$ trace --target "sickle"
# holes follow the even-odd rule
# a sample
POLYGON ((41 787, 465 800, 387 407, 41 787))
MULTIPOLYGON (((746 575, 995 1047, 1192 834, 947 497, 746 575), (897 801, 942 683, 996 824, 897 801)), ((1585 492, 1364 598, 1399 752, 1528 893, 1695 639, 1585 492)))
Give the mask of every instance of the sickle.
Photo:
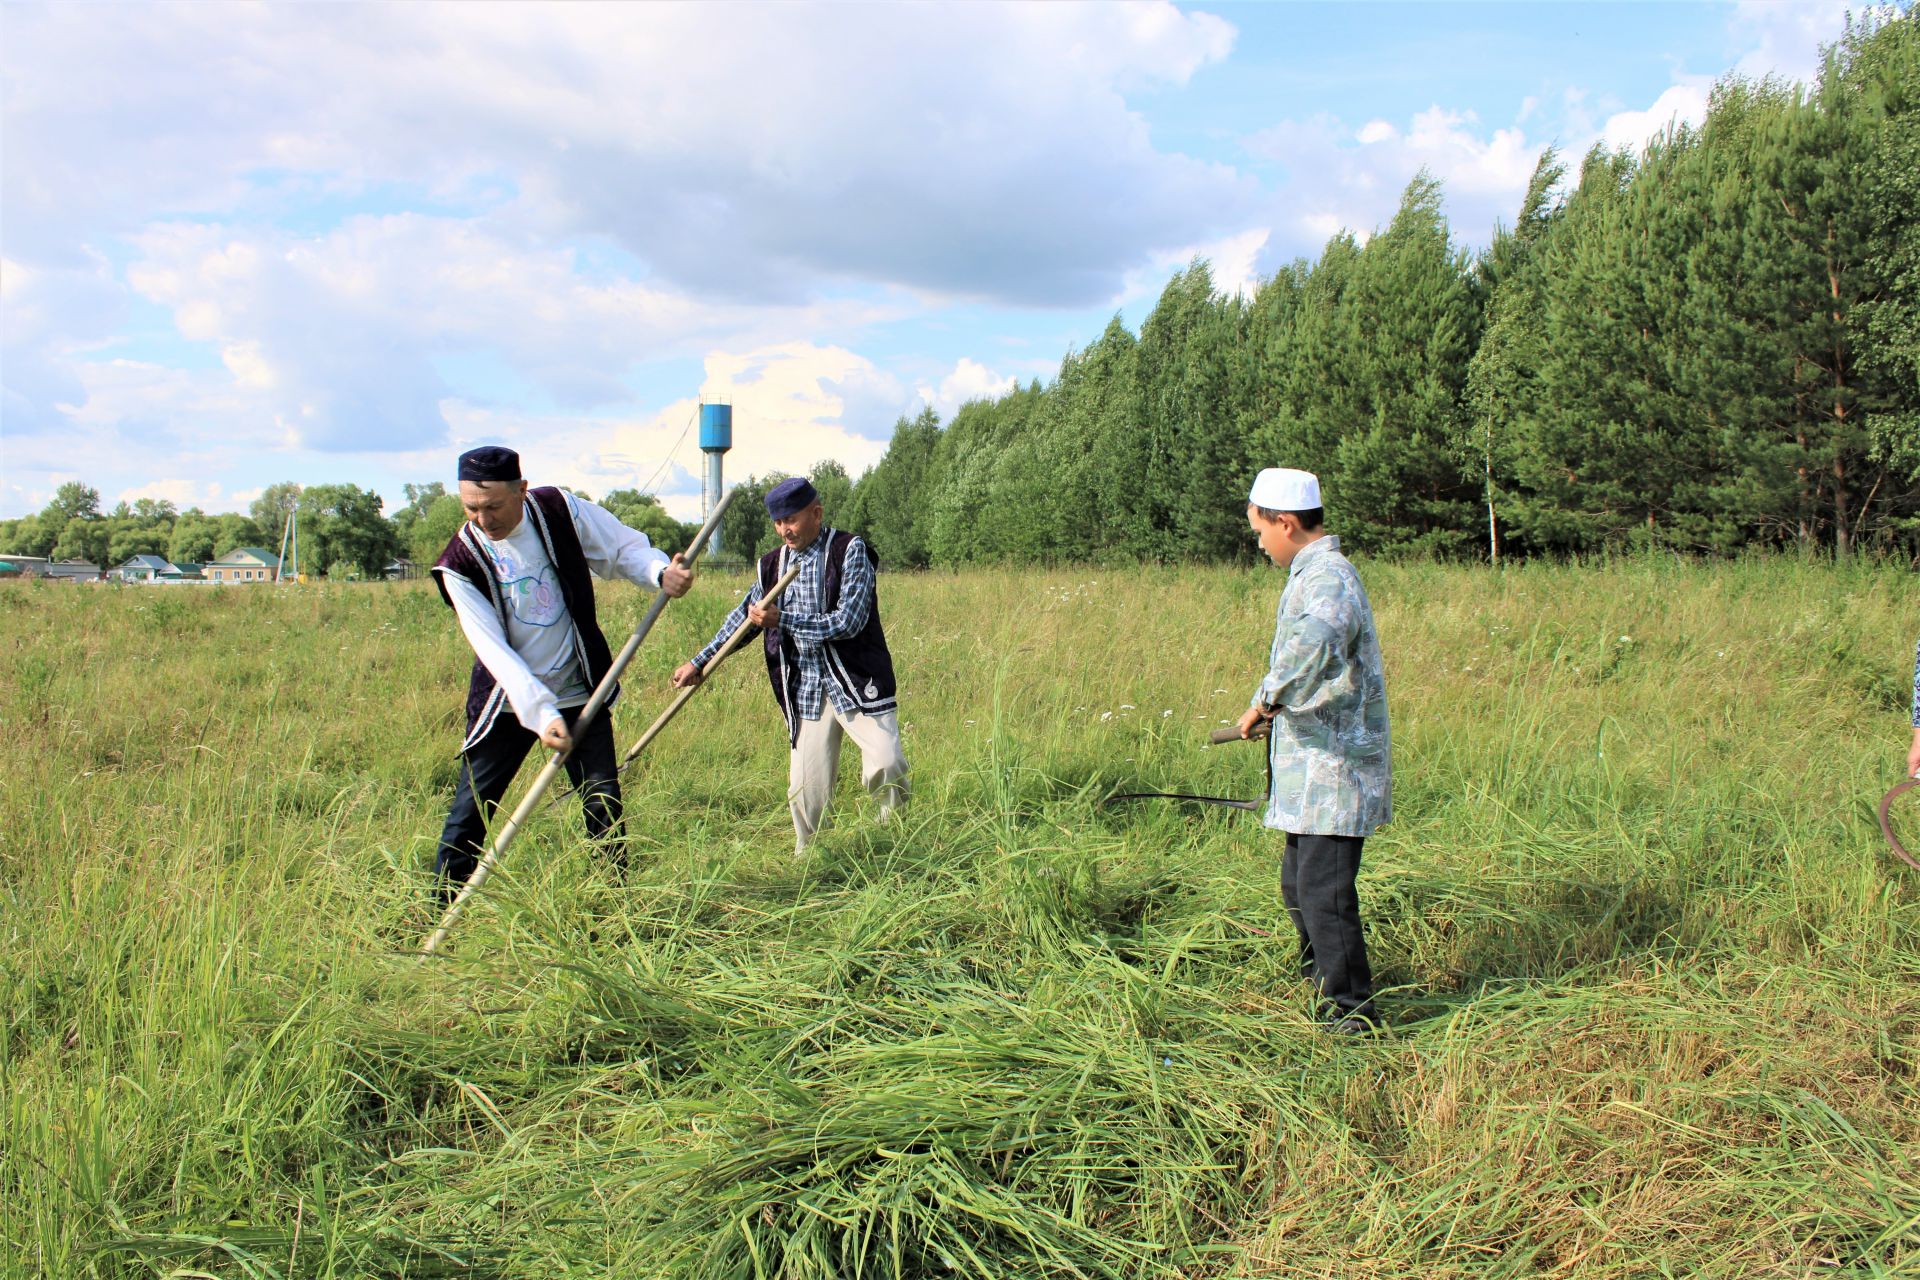
POLYGON ((1166 799, 1208 804, 1242 811, 1257 812, 1265 807, 1262 801, 1246 800, 1181 793, 1142 792, 1115 794, 1102 801, 1102 807, 1124 801, 1147 799, 1166 799))
POLYGON ((1920 861, 1895 837, 1890 818, 1890 812, 1893 802, 1904 793, 1920 785, 1920 776, 1900 783, 1887 792, 1880 803, 1878 813, 1882 833, 1895 854, 1916 870, 1920 870, 1920 861))
MULTIPOLYGON (((1148 799, 1165 799, 1212 805, 1241 811, 1260 812, 1265 808, 1265 798, 1258 800, 1243 800, 1186 793, 1141 792, 1115 794, 1102 801, 1102 807, 1125 801, 1148 799)), ((1220 744, 1243 740, 1237 728, 1216 730, 1208 736, 1213 744, 1220 744)), ((1266 739, 1271 731, 1271 720, 1262 720, 1256 724, 1250 740, 1266 739)), ((1269 793, 1271 790, 1271 759, 1269 759, 1269 793)))

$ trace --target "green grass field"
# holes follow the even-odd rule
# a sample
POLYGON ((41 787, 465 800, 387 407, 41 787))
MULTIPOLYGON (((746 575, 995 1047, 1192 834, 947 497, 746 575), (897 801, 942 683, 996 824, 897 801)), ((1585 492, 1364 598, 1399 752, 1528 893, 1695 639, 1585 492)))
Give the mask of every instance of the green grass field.
MULTIPOLYGON (((436 962, 409 958, 429 925, 426 872, 452 783, 467 655, 450 615, 424 585, 245 590, 0 587, 0 987, 7 1018, 0 1125, 0 1250, 9 1274, 41 1276, 1151 1277, 1888 1276, 1920 1274, 1920 878, 1886 853, 1870 807, 1901 774, 1917 593, 1911 572, 1770 562, 1707 567, 1652 561, 1583 568, 1363 564, 1388 658, 1398 818, 1369 843, 1361 897, 1392 1030, 1375 1043, 1339 1043, 1313 1029, 1279 895, 1277 841, 1248 816, 1151 803, 1099 809, 1116 786, 1254 795, 1263 781, 1257 747, 1205 747, 1205 732, 1239 712, 1265 657, 1279 574, 1229 569, 969 573, 882 580, 916 792, 904 823, 876 829, 845 762, 838 828, 797 861, 785 813, 785 739, 756 656, 723 670, 628 777, 634 866, 622 885, 595 863, 570 806, 536 821, 436 962)), ((666 700, 665 674, 710 632, 741 582, 711 576, 669 611, 639 657, 615 721, 622 747, 666 700)), ((645 598, 627 587, 602 592, 608 632, 629 631, 645 598)))

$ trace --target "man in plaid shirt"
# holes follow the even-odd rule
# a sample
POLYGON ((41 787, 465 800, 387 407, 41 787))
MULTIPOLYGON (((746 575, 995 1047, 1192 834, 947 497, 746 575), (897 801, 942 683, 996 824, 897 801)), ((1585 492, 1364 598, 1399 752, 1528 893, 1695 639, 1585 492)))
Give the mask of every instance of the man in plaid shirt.
POLYGON ((906 802, 908 766, 901 748, 893 667, 882 629, 876 591, 876 558, 862 538, 826 526, 817 490, 803 477, 781 482, 764 501, 783 543, 760 559, 756 581, 706 646, 673 674, 676 688, 699 684, 706 666, 742 625, 762 632, 769 676, 790 733, 790 807, 799 853, 826 823, 843 739, 850 736, 861 749, 863 783, 878 801, 882 823, 906 802), (769 604, 762 599, 779 577, 797 564, 801 571, 779 601, 769 604))

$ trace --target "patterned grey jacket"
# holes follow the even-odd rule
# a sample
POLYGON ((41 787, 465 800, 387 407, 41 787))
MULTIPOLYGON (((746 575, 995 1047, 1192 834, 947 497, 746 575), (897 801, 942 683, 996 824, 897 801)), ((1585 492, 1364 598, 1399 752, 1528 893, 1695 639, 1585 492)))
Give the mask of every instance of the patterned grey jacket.
POLYGON ((1266 826, 1294 834, 1367 836, 1391 818, 1390 738, 1382 660, 1370 603, 1352 563, 1340 553, 1338 537, 1327 536, 1308 545, 1294 558, 1278 607, 1269 670, 1251 704, 1275 710, 1270 745, 1271 788, 1264 820, 1266 826))

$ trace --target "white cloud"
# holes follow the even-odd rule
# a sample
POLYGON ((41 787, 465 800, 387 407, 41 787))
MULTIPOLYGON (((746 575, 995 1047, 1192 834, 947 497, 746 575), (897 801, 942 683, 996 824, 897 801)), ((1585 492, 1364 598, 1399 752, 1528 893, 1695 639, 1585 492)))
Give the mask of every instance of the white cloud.
MULTIPOLYGON (((1423 169, 1443 183, 1451 228, 1456 236, 1470 243, 1486 243, 1496 220, 1512 218, 1544 143, 1531 140, 1519 125, 1486 130, 1474 113, 1435 105, 1410 117, 1404 128, 1384 119, 1372 119, 1356 129, 1329 115, 1280 122, 1246 140, 1250 152, 1285 165, 1294 179, 1284 209, 1276 211, 1276 229, 1282 234, 1273 245, 1279 256, 1315 255, 1327 238, 1345 228, 1363 237, 1391 220, 1407 183, 1423 169)), ((1279 265, 1263 256, 1262 267, 1279 265)))
POLYGON ((633 400, 624 376, 642 360, 694 354, 719 341, 737 343, 787 330, 858 325, 887 313, 873 304, 833 302, 789 309, 706 303, 629 278, 586 278, 566 249, 531 247, 464 220, 405 214, 354 218, 326 235, 302 239, 271 233, 242 236, 220 227, 173 223, 139 236, 144 255, 128 272, 133 286, 149 300, 170 307, 184 337, 217 345, 237 393, 251 394, 294 444, 325 450, 408 450, 444 441, 449 427, 438 406, 451 393, 436 368, 435 357, 469 354, 495 361, 564 407, 584 410, 633 400))
POLYGON ((839 421, 844 430, 852 434, 884 442, 890 440, 897 421, 918 412, 923 399, 895 375, 864 362, 839 377, 823 379, 823 386, 840 399, 839 421))
POLYGON ((1858 14, 1873 8, 1841 0, 1798 0, 1790 4, 1779 0, 1740 0, 1728 24, 1734 40, 1747 47, 1732 68, 1737 74, 1755 79, 1773 75, 1810 84, 1817 76, 1821 66, 1821 46, 1836 41, 1843 32, 1849 11, 1858 14))
MULTIPOLYGON (((282 440, 321 449, 412 449, 444 440, 445 358, 490 359, 561 407, 595 410, 625 402, 634 365, 711 349, 748 350, 796 333, 838 332, 878 317, 874 305, 834 301, 862 291, 1066 303, 1102 298, 1141 255, 1248 200, 1252 188, 1229 169, 1158 151, 1122 93, 1133 86, 1180 84, 1231 50, 1232 26, 1157 0, 1127 5, 881 7, 521 5, 253 6, 162 4, 113 10, 11 6, 0 66, 7 84, 5 417, 10 432, 63 428, 95 376, 74 365, 113 334, 128 292, 88 246, 124 237, 142 251, 129 279, 141 295, 170 309, 181 336, 213 346, 239 394, 255 396, 282 440), (40 281, 67 305, 63 316, 35 304, 40 281), (307 230, 271 229, 291 212, 307 230), (389 212, 425 200, 434 214, 389 212)), ((850 382, 844 394, 876 411, 895 389, 850 382)))
POLYGON ((80 391, 55 430, 19 431, 10 413, 0 436, 8 482, 0 491, 0 512, 14 516, 40 507, 62 481, 79 478, 108 495, 171 497, 184 505, 216 503, 215 510, 243 504, 248 498, 229 489, 232 473, 265 462, 276 469, 298 467, 276 452, 283 440, 256 397, 237 391, 224 371, 175 369, 141 361, 111 359, 79 362, 70 366, 80 391))
POLYGON ((1317 242, 1323 242, 1339 234, 1345 225, 1338 215, 1329 212, 1301 214, 1297 220, 1298 226, 1317 242))
MULTIPOLYGON (((75 364, 83 383, 82 401, 69 407, 64 432, 45 441, 53 456, 72 451, 84 440, 87 454, 131 454, 142 466, 161 456, 173 460, 193 451, 258 450, 277 448, 285 438, 258 395, 237 387, 222 371, 180 369, 143 361, 115 359, 75 364)), ((17 447, 35 442, 16 440, 9 441, 17 447)))
MULTIPOLYGON (((1145 0, 1124 6, 459 5, 311 6, 151 5, 114 9, 10 6, 0 64, 6 95, 4 422, 8 435, 77 430, 122 406, 166 437, 237 419, 244 437, 280 449, 411 451, 441 445, 453 430, 441 403, 487 394, 441 373, 449 360, 483 365, 557 408, 595 413, 632 407, 635 370, 658 360, 761 348, 798 333, 842 336, 938 297, 1072 304, 1106 296, 1140 257, 1249 202, 1253 187, 1228 169, 1157 150, 1125 90, 1179 84, 1229 53, 1235 29, 1216 17, 1145 0), (134 363, 175 360, 197 372, 143 405, 115 393, 127 370, 90 367, 139 297, 168 309, 179 335, 221 360, 226 380, 214 384, 176 341, 147 332, 134 363), (186 423, 187 405, 217 393, 247 408, 186 423), (133 244, 140 255, 124 273, 109 269, 95 246, 133 244)), ((854 371, 834 385, 845 411, 877 437, 914 398, 904 387, 854 371)))
POLYGON ((1642 150, 1652 138, 1678 124, 1697 125, 1704 121, 1711 85, 1711 78, 1691 78, 1668 88, 1646 110, 1618 112, 1609 117, 1599 130, 1599 138, 1612 150, 1642 150))
POLYGON ((706 354, 699 394, 639 413, 539 412, 446 397, 433 410, 447 425, 444 438, 417 447, 362 452, 353 457, 351 477, 343 475, 341 457, 288 438, 270 409, 271 389, 237 386, 223 369, 179 370, 124 359, 77 365, 86 380, 83 398, 61 433, 6 435, 0 506, 9 515, 36 510, 82 460, 85 480, 108 494, 163 497, 212 510, 243 509, 265 483, 286 479, 350 479, 384 493, 390 510, 399 504, 402 483, 449 477, 457 453, 476 444, 503 442, 523 451, 531 477, 603 495, 611 489, 651 485, 669 511, 684 520, 697 514, 703 465, 695 419, 700 398, 734 405, 734 447, 724 462, 728 476, 807 471, 821 459, 834 458, 856 476, 883 454, 896 417, 917 411, 924 395, 949 413, 967 398, 1004 391, 1010 380, 965 359, 935 388, 911 389, 867 358, 846 348, 790 342, 740 351, 720 349, 706 354))
POLYGON ((0 258, 0 370, 4 370, 4 397, 0 399, 0 425, 8 435, 21 435, 57 429, 64 421, 58 405, 76 403, 86 394, 71 365, 122 316, 126 294, 102 256, 89 250, 80 250, 62 259, 37 266, 11 257, 0 258))
POLYGON ((792 342, 744 351, 713 351, 706 358, 699 398, 674 401, 643 417, 541 415, 453 402, 445 406, 453 436, 444 458, 428 455, 438 470, 446 470, 454 451, 482 442, 504 442, 520 450, 530 478, 582 488, 600 497, 614 488, 643 487, 665 467, 667 476, 652 488, 676 519, 697 517, 704 463, 695 418, 701 400, 733 405, 733 447, 722 464, 730 482, 771 472, 805 473, 824 458, 838 460, 855 477, 883 455, 893 419, 877 437, 846 421, 845 386, 884 383, 887 377, 865 358, 847 349, 792 342))
POLYGON ((1234 28, 1216 17, 1148 2, 1129 5, 796 6, 616 5, 153 6, 115 10, 112 23, 85 6, 10 10, 7 54, 9 235, 31 259, 101 231, 132 231, 154 214, 224 208, 269 214, 289 190, 352 196, 382 182, 495 208, 543 234, 606 237, 638 257, 652 275, 704 293, 791 300, 823 278, 893 282, 986 297, 1069 302, 1104 297, 1128 261, 1192 226, 1195 210, 1243 208, 1252 191, 1229 170, 1158 150, 1122 95, 1132 85, 1181 83, 1231 50, 1234 28))
POLYGON ((846 422, 847 387, 866 388, 889 385, 889 379, 866 358, 843 348, 792 341, 743 353, 716 352, 708 356, 702 398, 729 401, 733 406, 734 446, 727 465, 741 474, 778 470, 797 475, 824 458, 837 459, 855 476, 884 453, 888 431, 873 432, 865 425, 846 422))
POLYGON ((1125 289, 1111 302, 1117 310, 1149 309, 1166 286, 1170 276, 1198 258, 1207 262, 1215 293, 1231 296, 1237 294, 1252 297, 1262 279, 1261 260, 1273 234, 1270 228, 1261 225, 1209 242, 1192 244, 1154 254, 1128 275, 1125 289))
MULTIPOLYGON (((1833 43, 1843 33, 1850 6, 1845 0, 1740 0, 1727 19, 1728 40, 1738 52, 1730 73, 1754 80, 1770 77, 1811 84, 1821 70, 1821 45, 1833 43)), ((1620 111, 1609 116, 1592 137, 1584 139, 1574 151, 1577 155, 1597 140, 1614 149, 1642 149, 1650 139, 1677 123, 1696 125, 1704 121, 1712 85, 1721 73, 1694 74, 1676 70, 1672 83, 1646 109, 1620 111)))
MULTIPOLYGON (((1644 147, 1649 139, 1676 123, 1697 124, 1704 119, 1714 76, 1675 70, 1672 83, 1644 108, 1614 110, 1603 117, 1589 90, 1576 85, 1559 91, 1562 114, 1557 124, 1542 118, 1542 97, 1528 94, 1516 106, 1512 125, 1488 129, 1473 112, 1433 105, 1401 126, 1388 119, 1372 118, 1354 129, 1331 115, 1281 121, 1246 140, 1249 151, 1287 166, 1294 180, 1286 208, 1275 213, 1276 249, 1313 255, 1328 236, 1343 228, 1361 234, 1386 224, 1406 183, 1422 168, 1443 182, 1451 230, 1465 243, 1485 244, 1496 221, 1511 222, 1540 153, 1550 144, 1575 160, 1598 142, 1615 149, 1644 147)), ((1818 46, 1841 35, 1846 3, 1743 0, 1728 16, 1728 39, 1739 52, 1732 69, 1740 75, 1810 79, 1819 68, 1818 46)))
POLYGON ((238 495, 227 493, 220 483, 185 477, 153 479, 136 487, 123 489, 102 505, 109 507, 119 502, 134 503, 144 498, 172 502, 178 511, 196 507, 215 512, 234 508, 241 504, 238 495))
POLYGON ((959 408, 970 401, 995 398, 1011 390, 1018 382, 1014 377, 997 373, 971 358, 962 357, 937 385, 922 385, 919 389, 921 399, 932 406, 943 420, 949 420, 959 408))

